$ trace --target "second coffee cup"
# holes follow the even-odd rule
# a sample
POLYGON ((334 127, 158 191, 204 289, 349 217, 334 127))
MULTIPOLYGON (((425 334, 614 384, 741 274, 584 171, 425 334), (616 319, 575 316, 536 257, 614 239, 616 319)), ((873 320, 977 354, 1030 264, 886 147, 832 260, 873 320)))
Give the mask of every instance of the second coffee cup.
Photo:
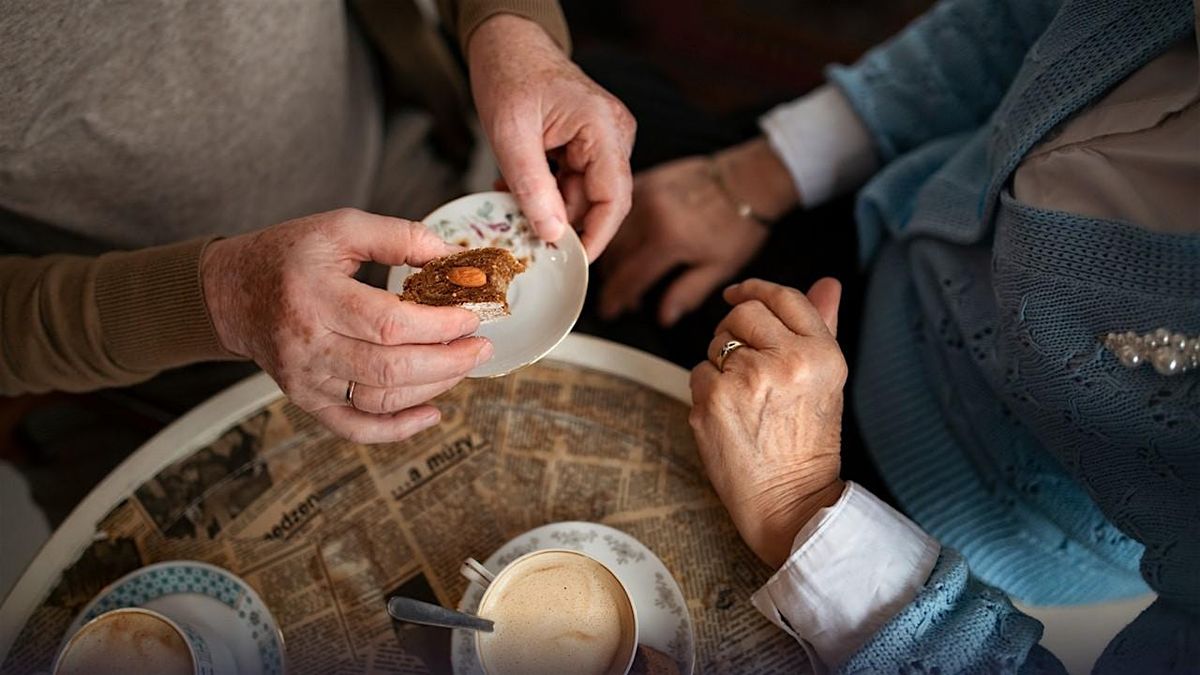
POLYGON ((638 644, 638 623, 633 601, 624 585, 605 565, 587 555, 567 549, 545 549, 521 556, 494 575, 475 560, 469 558, 461 568, 464 576, 485 586, 486 590, 480 602, 478 615, 496 623, 494 633, 475 633, 477 653, 487 675, 537 675, 568 672, 574 675, 625 675, 632 664, 638 644))

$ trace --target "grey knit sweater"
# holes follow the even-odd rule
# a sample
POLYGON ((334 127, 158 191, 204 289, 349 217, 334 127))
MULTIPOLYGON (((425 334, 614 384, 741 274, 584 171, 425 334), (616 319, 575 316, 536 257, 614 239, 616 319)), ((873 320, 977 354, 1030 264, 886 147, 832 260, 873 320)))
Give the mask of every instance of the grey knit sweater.
POLYGON ((234 234, 336 206, 364 206, 372 188, 381 150, 382 105, 368 51, 343 2, 212 0, 201 2, 154 0, 115 3, 96 0, 8 0, 0 14, 0 80, 5 88, 0 113, 0 207, 110 245, 136 247, 173 242, 201 235, 234 234))

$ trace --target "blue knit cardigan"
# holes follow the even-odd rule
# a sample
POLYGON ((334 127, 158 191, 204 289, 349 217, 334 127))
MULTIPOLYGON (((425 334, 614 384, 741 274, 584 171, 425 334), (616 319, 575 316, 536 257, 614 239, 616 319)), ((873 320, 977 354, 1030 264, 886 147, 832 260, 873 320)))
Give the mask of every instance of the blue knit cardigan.
POLYGON ((943 555, 918 596, 840 668, 847 672, 984 672, 1062 669, 1038 643, 1043 628, 1011 605, 1005 593, 1033 603, 1078 603, 1156 591, 1159 599, 1111 643, 1097 667, 1104 672, 1200 670, 1200 372, 1165 378, 1149 368, 1126 370, 1097 340, 1110 331, 1168 329, 1200 335, 1200 236, 1155 233, 1134 224, 1039 209, 1014 201, 1007 186, 1018 161, 1050 130, 1194 30, 1194 5, 1186 0, 948 0, 851 67, 833 67, 828 76, 846 95, 872 135, 885 166, 859 195, 857 211, 864 259, 874 260, 854 399, 868 447, 904 510, 944 544, 943 555))

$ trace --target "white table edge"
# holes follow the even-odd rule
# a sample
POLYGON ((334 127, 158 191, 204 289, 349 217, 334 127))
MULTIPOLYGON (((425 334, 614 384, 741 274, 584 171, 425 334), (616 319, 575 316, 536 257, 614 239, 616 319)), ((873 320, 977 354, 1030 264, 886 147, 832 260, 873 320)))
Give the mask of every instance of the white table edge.
MULTIPOLYGON (((231 387, 181 417, 144 444, 99 483, 52 534, 0 606, 0 664, 6 657, 24 624, 60 578, 62 572, 88 547, 98 522, 145 480, 179 458, 210 442, 231 425, 282 394, 279 388, 267 375, 259 373, 231 387)), ((1020 610, 1040 620, 1047 627, 1041 644, 1063 659, 1069 673, 1089 672, 1093 661, 1116 632, 1154 600, 1153 594, 1116 602, 1064 607, 1032 607, 1018 603, 1020 610), (1104 642, 1082 650, 1074 638, 1079 621, 1086 622, 1093 640, 1099 632, 1104 642)), ((626 346, 587 335, 572 333, 545 358, 594 369, 630 379, 690 405, 688 371, 668 361, 626 346)))
MULTIPOLYGON (((92 542, 97 525, 114 507, 147 479, 178 459, 214 440, 227 428, 283 393, 265 373, 258 373, 221 392, 187 413, 161 431, 136 450, 94 487, 54 532, 27 567, 0 606, 0 663, 4 659, 30 616, 58 582, 62 573, 92 542)), ((686 403, 690 402, 687 372, 672 363, 634 349, 598 338, 572 333, 547 355, 547 359, 591 368, 628 378, 686 403)))
POLYGON ((162 430, 130 455, 93 488, 54 532, 27 567, 0 606, 0 663, 6 657, 11 646, 33 612, 58 582, 66 568, 78 558, 92 542, 97 525, 110 511, 148 478, 178 459, 214 440, 228 427, 241 419, 247 412, 280 396, 282 392, 266 374, 261 373, 243 380, 201 404, 162 430), (243 405, 230 405, 230 401, 242 401, 243 405))

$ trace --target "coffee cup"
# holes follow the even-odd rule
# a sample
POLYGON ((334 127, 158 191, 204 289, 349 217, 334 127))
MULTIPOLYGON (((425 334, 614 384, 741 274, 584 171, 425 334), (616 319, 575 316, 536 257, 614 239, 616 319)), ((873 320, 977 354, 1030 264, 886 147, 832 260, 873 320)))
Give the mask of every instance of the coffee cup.
POLYGON ((483 671, 489 675, 538 675, 569 672, 573 675, 626 675, 632 664, 638 647, 638 623, 634 603, 626 587, 606 565, 585 554, 567 549, 544 549, 521 556, 494 575, 474 559, 467 559, 462 568, 463 576, 486 587, 476 614, 495 623, 494 632, 475 632, 475 645, 483 671))
POLYGON ((207 627, 176 621, 152 610, 134 607, 111 610, 88 621, 64 644, 55 661, 53 675, 125 675, 136 671, 166 675, 219 675, 236 672, 236 665, 230 652, 207 627))

